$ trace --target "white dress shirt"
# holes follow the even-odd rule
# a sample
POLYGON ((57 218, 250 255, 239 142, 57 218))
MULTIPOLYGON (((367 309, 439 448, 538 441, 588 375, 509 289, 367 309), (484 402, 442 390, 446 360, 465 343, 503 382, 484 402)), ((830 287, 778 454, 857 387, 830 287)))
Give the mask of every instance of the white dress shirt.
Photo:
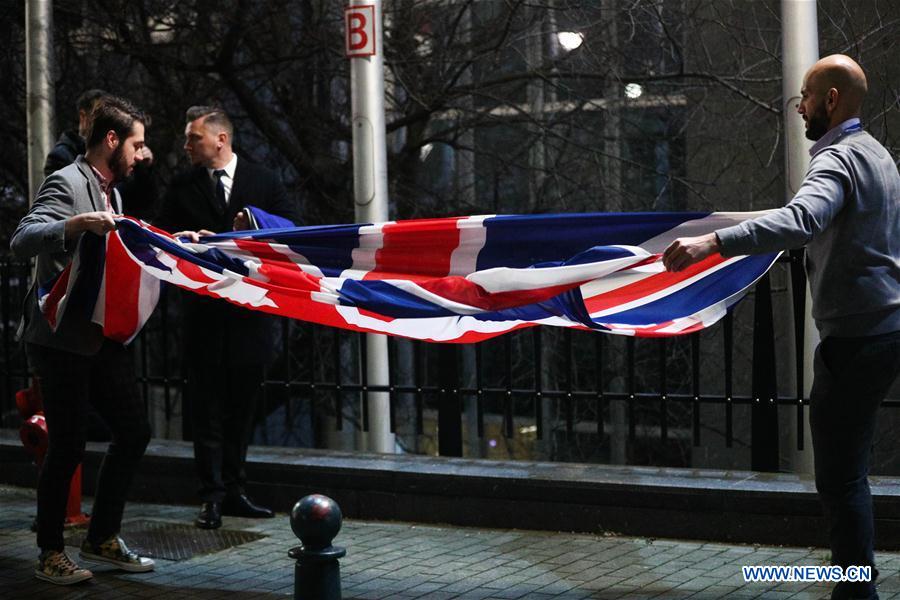
MULTIPOLYGON (((230 197, 234 182, 234 177, 238 158, 236 154, 233 153, 232 158, 223 168, 225 173, 221 178, 224 186, 225 200, 226 205, 230 202, 230 197)), ((207 168, 209 175, 215 187, 217 179, 213 172, 220 169, 207 168)))

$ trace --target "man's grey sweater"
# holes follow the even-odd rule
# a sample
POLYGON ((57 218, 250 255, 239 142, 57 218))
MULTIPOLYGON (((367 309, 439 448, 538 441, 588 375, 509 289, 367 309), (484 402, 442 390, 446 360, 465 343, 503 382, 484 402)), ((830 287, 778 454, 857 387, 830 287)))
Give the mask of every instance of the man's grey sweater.
POLYGON ((884 147, 865 131, 855 131, 844 135, 814 154, 807 174, 797 194, 787 205, 764 216, 716 232, 724 256, 759 254, 807 246, 806 266, 812 294, 812 313, 822 336, 851 337, 875 335, 900 329, 900 176, 897 165, 884 147))

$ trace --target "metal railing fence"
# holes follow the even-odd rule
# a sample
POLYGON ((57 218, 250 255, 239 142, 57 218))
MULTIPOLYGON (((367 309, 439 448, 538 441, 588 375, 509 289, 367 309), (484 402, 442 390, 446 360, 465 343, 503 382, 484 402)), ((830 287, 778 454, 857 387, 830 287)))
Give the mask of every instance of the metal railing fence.
MULTIPOLYGON (((438 455, 463 456, 464 439, 484 440, 489 430, 509 441, 524 432, 537 444, 554 435, 564 440, 589 433, 597 439, 608 438, 617 427, 623 431, 626 445, 650 436, 663 448, 676 436, 696 448, 704 439, 704 414, 714 416, 727 449, 735 444, 735 411, 750 410, 750 469, 765 471, 779 470, 779 407, 790 406, 795 412, 797 448, 803 449, 806 402, 803 398, 804 370, 802 351, 786 360, 777 360, 770 275, 764 276, 742 306, 752 303, 752 325, 745 307, 743 321, 732 312, 710 329, 681 338, 663 339, 622 338, 583 331, 530 328, 474 345, 440 345, 389 338, 390 376, 388 385, 369 385, 361 334, 282 319, 281 328, 281 357, 270 366, 261 390, 262 417, 280 419, 285 432, 295 427, 298 414, 310 424, 326 422, 337 431, 368 429, 367 393, 389 392, 392 431, 402 430, 414 437, 436 432, 438 455), (793 393, 779 396, 776 370, 787 367, 793 371, 793 393)), ((161 417, 168 425, 182 414, 184 402, 176 298, 170 289, 137 341, 136 358, 140 388, 146 402, 158 404, 161 417)), ((27 358, 13 337, 28 279, 27 264, 0 262, 0 298, 4 387, 0 427, 18 426, 13 399, 16 390, 29 384, 27 358)), ((800 252, 794 252, 778 261, 792 292, 794 347, 801 346, 806 283, 800 252)), ((181 436, 190 437, 188 420, 183 418, 181 436)))

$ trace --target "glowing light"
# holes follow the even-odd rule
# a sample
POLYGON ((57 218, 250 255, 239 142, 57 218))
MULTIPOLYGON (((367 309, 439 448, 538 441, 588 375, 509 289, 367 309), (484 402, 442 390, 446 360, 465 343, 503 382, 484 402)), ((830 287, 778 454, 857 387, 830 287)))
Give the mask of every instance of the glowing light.
POLYGON ((561 46, 567 51, 572 51, 581 46, 584 40, 584 36, 582 33, 569 31, 557 32, 557 38, 561 46))
POLYGON ((630 99, 635 99, 640 97, 643 93, 643 89, 641 85, 634 83, 630 83, 625 86, 624 92, 626 97, 630 99))

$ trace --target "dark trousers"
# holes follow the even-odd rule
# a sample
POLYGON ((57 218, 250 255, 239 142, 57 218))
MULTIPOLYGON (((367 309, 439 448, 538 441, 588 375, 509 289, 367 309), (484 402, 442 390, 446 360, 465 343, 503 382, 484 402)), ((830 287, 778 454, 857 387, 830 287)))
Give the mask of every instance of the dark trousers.
POLYGON ((151 436, 146 410, 137 390, 131 349, 107 340, 95 356, 84 356, 28 343, 26 349, 36 375, 40 377, 44 408, 49 437, 49 447, 39 475, 37 494, 37 544, 41 550, 64 550, 63 528, 70 481, 77 466, 83 459, 88 425, 88 407, 92 405, 108 427, 112 438, 100 468, 91 519, 87 536, 90 541, 99 543, 119 532, 126 497, 133 475, 151 436))
POLYGON ((227 496, 233 497, 243 493, 246 480, 245 465, 247 449, 253 430, 257 394, 263 379, 263 365, 243 365, 239 366, 194 364, 188 366, 188 374, 194 444, 195 462, 200 483, 199 496, 202 502, 221 502, 227 496))
MULTIPOLYGON (((874 525, 872 500, 868 481, 869 463, 878 408, 900 372, 900 331, 876 336, 852 338, 825 338, 816 350, 811 398, 810 421, 814 450, 816 487, 823 505, 829 530, 833 564, 841 566, 872 566, 874 580, 874 525)), ((874 582, 864 583, 837 583, 831 598, 877 598, 874 582)))

